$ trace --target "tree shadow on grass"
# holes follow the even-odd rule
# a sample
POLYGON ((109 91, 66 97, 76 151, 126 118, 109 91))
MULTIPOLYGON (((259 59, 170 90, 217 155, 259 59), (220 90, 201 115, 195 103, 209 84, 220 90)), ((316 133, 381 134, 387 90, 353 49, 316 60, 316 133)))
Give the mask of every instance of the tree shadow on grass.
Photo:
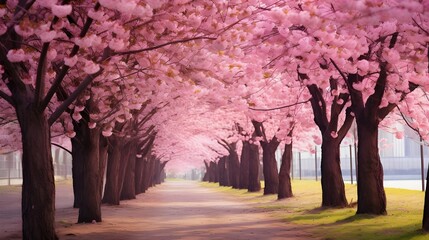
POLYGON ((350 216, 340 220, 339 220, 334 223, 340 224, 344 223, 348 223, 357 221, 367 219, 373 219, 379 217, 383 217, 383 215, 379 216, 380 215, 363 214, 356 214, 351 216, 350 216))

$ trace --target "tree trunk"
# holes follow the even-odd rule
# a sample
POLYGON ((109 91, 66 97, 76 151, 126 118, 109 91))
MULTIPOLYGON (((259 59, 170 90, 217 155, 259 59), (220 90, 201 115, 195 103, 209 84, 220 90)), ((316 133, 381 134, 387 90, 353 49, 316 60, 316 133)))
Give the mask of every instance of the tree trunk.
POLYGON ((151 169, 154 161, 153 156, 149 156, 145 162, 143 177, 143 182, 142 187, 143 185, 142 193, 146 192, 150 185, 151 175, 151 169))
POLYGON ((50 240, 57 239, 54 228, 55 216, 55 192, 54 175, 50 139, 50 128, 47 121, 45 113, 39 111, 33 106, 27 102, 20 102, 16 101, 16 111, 21 130, 22 140, 22 152, 23 150, 22 161, 23 180, 22 189, 22 217, 23 239, 27 240, 50 240))
POLYGON ((131 150, 133 143, 130 141, 126 141, 128 142, 125 142, 121 150, 120 149, 121 152, 120 163, 118 181, 118 198, 121 199, 121 196, 126 176, 126 171, 128 167, 130 156, 132 150, 131 150))
POLYGON ((235 146, 230 153, 230 154, 228 158, 229 178, 232 188, 237 189, 239 188, 240 180, 240 165, 238 155, 236 151, 235 150, 235 146))
POLYGON ((258 145, 250 144, 249 153, 249 179, 248 192, 256 192, 260 191, 261 187, 259 175, 260 169, 259 149, 258 145))
POLYGON ((106 183, 105 187, 104 194, 102 201, 104 203, 115 205, 119 205, 120 197, 119 175, 121 158, 121 151, 123 147, 122 141, 113 136, 109 138, 110 143, 108 149, 108 160, 107 164, 106 183))
POLYGON ((208 182, 209 180, 209 165, 205 160, 204 162, 206 170, 204 175, 202 181, 204 181, 208 182))
POLYGON ((99 159, 100 150, 99 146, 101 129, 97 127, 93 129, 89 129, 89 134, 86 142, 82 142, 85 144, 84 149, 84 156, 83 167, 84 171, 83 175, 83 179, 82 200, 80 204, 79 210, 78 223, 90 223, 94 221, 98 222, 102 222, 101 215, 101 196, 99 193, 100 185, 100 178, 102 178, 100 171, 100 166, 99 159))
POLYGON ((363 116, 357 118, 358 144, 358 205, 357 214, 374 214, 381 215, 386 214, 386 198, 383 183, 383 170, 378 151, 378 125, 371 124, 371 121, 366 121, 363 116))
POLYGON ((140 157, 141 158, 136 158, 135 165, 136 165, 135 172, 135 193, 140 195, 142 187, 142 182, 144 167, 144 158, 140 157))
POLYGON ((329 135, 323 139, 322 146, 321 171, 322 198, 322 207, 344 207, 348 205, 347 200, 345 194, 345 188, 344 183, 341 172, 340 159, 340 144, 338 140, 333 138, 329 135))
POLYGON ((429 185, 429 166, 428 169, 426 177, 426 185, 425 194, 424 205, 423 218, 422 225, 422 229, 427 232, 429 231, 429 193, 428 189, 429 185))
POLYGON ((79 208, 82 200, 84 179, 83 174, 84 176, 84 172, 85 150, 85 143, 88 142, 84 140, 88 138, 89 132, 89 128, 85 127, 86 123, 73 121, 74 131, 76 132, 76 136, 73 138, 71 138, 72 151, 72 173, 73 183, 74 201, 73 208, 79 208))
POLYGON ((108 155, 108 142, 106 136, 105 138, 102 134, 98 134, 100 135, 99 146, 99 175, 100 173, 99 183, 98 188, 99 186, 99 193, 100 199, 102 199, 104 186, 104 181, 106 172, 106 168, 108 155))
POLYGON ((279 183, 278 172, 277 164, 275 156, 275 152, 279 144, 279 142, 274 140, 267 143, 264 142, 260 145, 262 145, 263 151, 263 170, 265 183, 264 190, 264 195, 273 194, 277 194, 278 192, 278 187, 279 183))
POLYGON ((211 161, 209 165, 209 182, 216 182, 216 177, 217 179, 216 174, 217 176, 216 172, 217 164, 213 161, 211 161))
POLYGON ((242 147, 242 151, 240 159, 240 173, 239 188, 242 189, 248 189, 249 185, 249 165, 250 149, 250 145, 249 141, 242 141, 243 145, 242 147))
POLYGON ((121 200, 134 199, 136 198, 135 184, 136 168, 136 163, 137 145, 135 141, 132 141, 129 149, 128 160, 124 181, 121 193, 121 200))
POLYGON ((291 171, 291 165, 293 158, 292 147, 292 143, 288 144, 285 144, 285 147, 284 152, 282 156, 282 160, 279 175, 279 180, 278 199, 280 199, 289 198, 293 196, 292 190, 290 173, 291 171))
POLYGON ((229 180, 228 169, 226 166, 226 161, 228 157, 226 156, 224 156, 220 158, 218 162, 218 167, 219 181, 219 185, 222 186, 231 186, 229 180))
POLYGON ((154 168, 152 182, 152 186, 154 186, 158 184, 158 182, 160 182, 161 165, 160 160, 158 159, 156 159, 154 168))

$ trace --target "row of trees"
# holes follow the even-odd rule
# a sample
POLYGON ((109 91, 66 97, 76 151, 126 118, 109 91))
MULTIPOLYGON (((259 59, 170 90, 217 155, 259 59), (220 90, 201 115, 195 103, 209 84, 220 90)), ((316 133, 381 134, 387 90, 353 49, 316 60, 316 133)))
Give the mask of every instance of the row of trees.
MULTIPOLYGON (((50 143, 57 140, 67 145, 67 137, 71 139, 76 197, 75 205, 81 208, 80 222, 97 220, 100 201, 117 204, 121 198, 132 196, 142 178, 157 175, 162 164, 149 159, 175 159, 167 165, 170 169, 193 168, 201 164, 201 158, 217 161, 218 174, 213 174, 234 187, 251 188, 256 191, 258 184, 255 179, 256 145, 261 145, 266 194, 289 195, 290 148, 308 149, 315 143, 322 145, 322 206, 343 207, 347 204, 339 162, 339 147, 354 120, 357 124, 358 140, 358 213, 386 214, 382 167, 378 153, 378 127, 397 118, 390 113, 399 109, 424 139, 428 139, 429 125, 425 110, 427 103, 427 49, 429 22, 427 13, 428 1, 390 1, 376 0, 354 1, 237 1, 210 0, 140 1, 47 1, 22 0, 18 1, 0 1, 0 76, 1 118, 3 130, 15 138, 7 144, 10 149, 23 149, 23 193, 22 210, 24 239, 55 239, 54 220, 54 183, 50 143), (279 174, 273 153, 282 142, 286 148, 279 174), (101 199, 102 174, 107 167, 106 195, 101 199), (308 120, 313 115, 315 125, 308 120)), ((429 230, 429 221, 424 220, 424 228, 429 230)))

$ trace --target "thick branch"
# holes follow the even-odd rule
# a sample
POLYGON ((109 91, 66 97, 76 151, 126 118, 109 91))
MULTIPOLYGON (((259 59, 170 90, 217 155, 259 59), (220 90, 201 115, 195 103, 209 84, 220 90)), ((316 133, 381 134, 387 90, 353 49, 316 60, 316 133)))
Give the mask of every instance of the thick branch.
POLYGON ((0 90, 0 98, 4 99, 6 101, 13 106, 15 106, 15 104, 11 96, 10 96, 4 92, 0 90))
POLYGON ((314 120, 316 124, 322 132, 324 132, 328 126, 328 122, 326 108, 326 103, 321 93, 320 94, 320 89, 314 84, 310 85, 306 85, 312 97, 310 100, 311 100, 311 105, 313 110, 314 120))
POLYGON ((8 79, 12 84, 13 82, 14 86, 21 90, 25 90, 25 84, 23 83, 21 78, 15 66, 8 60, 7 56, 7 52, 8 52, 4 45, 0 43, 0 62, 3 66, 8 75, 8 79))
POLYGON ((36 79, 35 90, 35 99, 36 104, 38 104, 42 101, 45 87, 45 83, 46 67, 47 59, 46 59, 49 48, 50 43, 48 42, 43 44, 42 50, 40 55, 38 64, 37 69, 36 79))
MULTIPOLYGON (((42 111, 47 107, 53 96, 57 90, 67 73, 70 68, 70 67, 64 64, 61 70, 56 76, 54 80, 52 85, 48 91, 40 106, 42 111)), ((93 20, 92 18, 88 17, 79 36, 81 38, 83 38, 88 32, 93 20)), ((74 45, 69 55, 69 57, 73 57, 74 56, 78 53, 79 49, 79 45, 74 45)), ((96 11, 99 9, 101 5, 98 2, 93 9, 96 11)), ((104 56, 103 59, 105 59, 104 56)))
POLYGON ((354 116, 350 113, 352 113, 352 110, 349 106, 346 110, 346 117, 343 124, 338 132, 338 136, 336 137, 339 139, 340 143, 344 138, 351 127, 354 120, 354 116))
POLYGON ((76 100, 76 99, 87 87, 91 82, 103 72, 103 71, 102 67, 99 71, 93 74, 87 76, 80 85, 76 88, 74 92, 70 94, 70 95, 55 111, 50 117, 48 120, 49 125, 52 125, 67 108, 72 102, 76 100))
POLYGON ((370 114, 376 114, 381 103, 384 93, 387 81, 387 69, 386 67, 387 63, 383 62, 382 61, 379 65, 380 69, 379 77, 378 78, 375 85, 374 90, 375 90, 373 94, 369 96, 367 101, 365 105, 366 110, 371 110, 370 114))

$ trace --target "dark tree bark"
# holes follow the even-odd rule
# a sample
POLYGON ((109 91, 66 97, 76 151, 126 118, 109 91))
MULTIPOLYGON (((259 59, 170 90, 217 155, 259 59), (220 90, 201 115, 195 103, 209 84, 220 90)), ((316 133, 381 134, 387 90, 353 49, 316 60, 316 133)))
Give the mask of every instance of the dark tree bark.
POLYGON ((260 177, 259 179, 260 165, 259 153, 259 149, 258 145, 250 144, 249 159, 249 181, 248 192, 257 192, 261 190, 260 177))
POLYGON ((100 222, 102 221, 101 214, 101 196, 99 193, 100 185, 100 178, 102 178, 102 174, 100 171, 100 166, 99 157, 100 151, 99 144, 101 129, 97 127, 89 130, 89 138, 88 144, 85 148, 85 158, 83 168, 84 170, 83 179, 82 200, 80 204, 79 210, 78 223, 89 223, 93 221, 100 222))
POLYGON ((155 139, 156 134, 152 134, 147 138, 140 143, 137 149, 141 149, 141 151, 139 152, 141 156, 138 158, 136 158, 136 173, 135 188, 136 194, 140 194, 140 193, 144 192, 144 173, 146 165, 146 160, 149 155, 153 145, 153 143, 155 139))
POLYGON ((99 194, 101 200, 103 195, 104 180, 106 172, 107 161, 108 155, 108 143, 107 138, 100 134, 99 147, 99 171, 100 175, 99 182, 99 194))
POLYGON ((428 169, 426 177, 426 187, 425 192, 424 207, 422 225, 422 229, 427 232, 429 231, 429 193, 428 189, 429 185, 429 166, 428 169))
POLYGON ((322 151, 321 170, 322 174, 321 178, 322 190, 322 206, 327 207, 347 207, 347 200, 345 194, 345 188, 341 172, 340 159, 339 148, 340 150, 340 142, 336 139, 332 139, 330 136, 329 139, 325 139, 322 143, 322 151))
POLYGON ((129 148, 128 161, 127 167, 125 173, 121 194, 120 200, 135 199, 136 197, 135 186, 136 164, 137 144, 135 140, 131 140, 129 148))
MULTIPOLYGON (((331 58, 331 62, 345 81, 350 94, 352 103, 351 107, 354 113, 356 118, 358 137, 358 177, 357 181, 358 187, 358 205, 357 214, 375 214, 379 215, 386 214, 386 198, 383 183, 383 170, 378 150, 378 128, 379 124, 397 105, 390 102, 386 107, 380 107, 387 84, 388 70, 387 63, 382 59, 378 59, 379 63, 379 74, 374 87, 374 91, 365 102, 361 92, 354 89, 353 84, 361 83, 365 77, 358 74, 350 74, 343 73, 336 63, 331 58)), ((383 45, 391 49, 395 47, 396 42, 398 38, 398 31, 391 35, 389 44, 383 45)), ((417 88, 417 85, 410 83, 409 88, 410 92, 417 88)), ((368 55, 363 55, 359 58, 368 59, 368 55)), ((387 38, 380 38, 378 41, 384 42, 387 38)), ((405 96, 405 92, 401 96, 401 101, 405 96)))
MULTIPOLYGON (((310 99, 314 117, 314 121, 320 130, 322 137, 321 177, 322 193, 322 207, 343 207, 347 206, 347 202, 340 164, 340 144, 343 139, 350 128, 354 118, 351 114, 351 108, 346 108, 346 117, 339 130, 339 117, 350 97, 350 95, 346 93, 342 93, 338 95, 332 95, 333 99, 331 105, 331 111, 328 118, 328 114, 325 100, 323 96, 323 90, 313 84, 307 86, 312 98, 310 99), (333 137, 333 133, 338 135, 333 137)), ((338 91, 338 80, 332 78, 330 81, 330 85, 331 91, 338 91)), ((303 74, 299 74, 302 79, 308 79, 307 75, 303 74)))
POLYGON ((279 175, 279 182, 278 199, 280 199, 289 198, 293 196, 292 189, 290 173, 291 171, 291 164, 293 159, 292 146, 292 142, 289 144, 285 144, 285 147, 284 152, 282 156, 282 160, 279 175))
POLYGON ((154 163, 154 157, 152 156, 148 156, 147 161, 146 159, 145 164, 143 178, 143 189, 142 193, 146 192, 146 190, 150 187, 151 183, 152 175, 152 170, 154 163))
POLYGON ((263 170, 265 183, 264 190, 264 195, 273 194, 277 194, 278 192, 278 186, 279 182, 278 175, 278 171, 277 164, 275 156, 275 152, 279 144, 279 142, 275 139, 274 139, 268 143, 265 142, 261 143, 263 150, 263 170))
POLYGON ((89 139, 89 128, 83 126, 87 123, 73 121, 74 131, 76 132, 76 136, 73 138, 71 138, 72 150, 72 169, 73 187, 74 199, 73 208, 79 208, 82 200, 84 180, 84 169, 83 169, 85 158, 85 143, 85 139, 89 139))
POLYGON ((123 141, 115 136, 111 136, 109 139, 108 156, 107 168, 106 177, 106 183, 104 191, 104 195, 102 201, 104 203, 115 205, 119 205, 120 201, 120 188, 119 184, 121 160, 121 151, 123 147, 123 141))
POLYGON ((142 182, 144 167, 144 160, 141 156, 140 158, 136 158, 135 178, 135 193, 140 195, 142 187, 142 182))
POLYGON ((386 63, 380 63, 380 73, 375 88, 375 92, 369 96, 365 104, 363 100, 362 93, 353 88, 353 84, 362 81, 363 77, 356 74, 349 74, 347 77, 343 76, 346 80, 349 91, 351 95, 352 104, 352 108, 356 118, 358 137, 358 177, 357 181, 358 185, 358 205, 357 214, 375 214, 379 215, 386 214, 386 198, 383 183, 383 170, 378 151, 378 127, 379 123, 393 108, 392 104, 379 110, 379 108, 386 84, 387 76, 386 63))
POLYGON ((250 145, 249 141, 242 141, 243 144, 242 149, 242 153, 240 159, 240 175, 239 188, 242 189, 248 189, 249 185, 249 167, 250 149, 250 145))
POLYGON ((166 176, 165 167, 168 162, 169 161, 165 161, 161 163, 161 167, 160 176, 158 183, 159 184, 163 183, 165 180, 166 176))
POLYGON ((228 166, 229 172, 228 170, 230 185, 231 183, 232 188, 237 189, 239 189, 240 179, 240 166, 239 159, 238 155, 236 151, 236 143, 232 143, 231 145, 230 143, 230 153, 228 157, 228 166))
POLYGON ((219 186, 231 186, 229 180, 228 168, 227 167, 226 162, 228 158, 227 156, 221 156, 218 162, 219 186))
POLYGON ((100 222, 102 221, 101 214, 101 192, 104 174, 103 161, 100 157, 103 148, 100 147, 101 131, 99 127, 92 129, 88 128, 89 116, 88 112, 93 108, 93 104, 91 100, 88 100, 85 111, 81 112, 82 120, 78 122, 73 121, 74 131, 76 132, 76 136, 72 140, 72 161, 74 170, 73 171, 73 179, 75 198, 75 203, 74 205, 79 207, 78 223, 88 223, 93 221, 100 222))
POLYGON ((50 139, 50 128, 45 114, 41 112, 34 106, 26 101, 22 101, 25 97, 15 100, 17 116, 21 130, 23 151, 22 160, 23 181, 22 188, 22 217, 23 239, 27 240, 48 240, 57 239, 54 228, 55 210, 55 194, 54 175, 50 139))
POLYGON ((154 186, 158 184, 158 180, 160 177, 161 168, 161 164, 159 159, 156 159, 155 161, 155 165, 153 173, 152 182, 152 186, 154 186))
POLYGON ((375 126, 369 121, 365 119, 362 115, 357 115, 358 129, 358 139, 360 139, 358 143, 358 168, 359 166, 358 175, 358 205, 357 214, 362 214, 366 213, 373 214, 382 215, 386 214, 386 198, 383 183, 383 168, 380 160, 378 148, 378 124, 375 126))
POLYGON ((147 188, 147 184, 149 172, 150 164, 150 158, 149 156, 145 158, 143 162, 143 169, 141 185, 141 189, 139 191, 140 193, 144 193, 145 192, 147 188))
POLYGON ((273 194, 277 194, 279 185, 278 171, 277 164, 275 156, 275 152, 280 142, 278 140, 275 135, 269 142, 266 137, 264 129, 262 123, 252 120, 252 124, 254 125, 256 135, 264 139, 260 141, 263 151, 263 170, 265 187, 264 188, 264 195, 273 194))
POLYGON ((217 166, 216 162, 212 161, 211 161, 209 165, 209 182, 218 182, 217 171, 217 166))
POLYGON ((209 181, 209 177, 210 173, 208 172, 210 172, 209 168, 209 164, 204 160, 205 168, 206 170, 204 175, 202 181, 206 181, 207 183, 209 181))

